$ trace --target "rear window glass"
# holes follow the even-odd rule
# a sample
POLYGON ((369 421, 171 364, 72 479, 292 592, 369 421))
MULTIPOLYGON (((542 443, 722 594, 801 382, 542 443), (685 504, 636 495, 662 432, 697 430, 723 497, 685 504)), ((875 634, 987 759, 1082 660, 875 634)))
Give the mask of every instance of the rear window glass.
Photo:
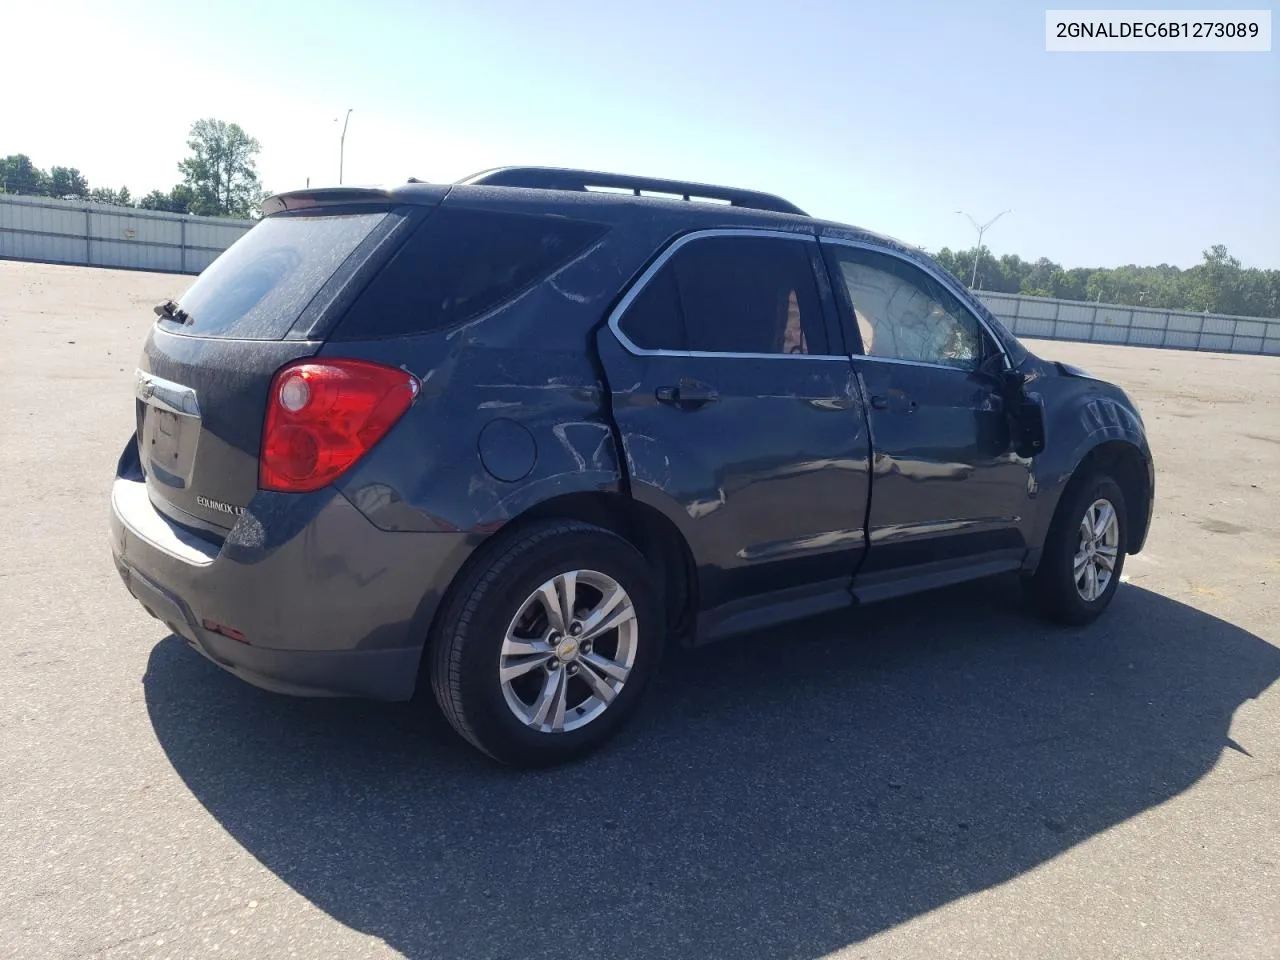
POLYGON ((381 271, 348 312, 335 334, 335 339, 359 339, 410 335, 446 328, 489 312, 559 269, 604 233, 605 225, 561 218, 470 210, 443 206, 432 213, 381 271))
POLYGON ((201 337, 268 340, 282 339, 320 289, 387 214, 378 212, 338 216, 281 216, 264 219, 212 263, 182 296, 178 304, 191 318, 185 325, 165 322, 173 331, 201 337))

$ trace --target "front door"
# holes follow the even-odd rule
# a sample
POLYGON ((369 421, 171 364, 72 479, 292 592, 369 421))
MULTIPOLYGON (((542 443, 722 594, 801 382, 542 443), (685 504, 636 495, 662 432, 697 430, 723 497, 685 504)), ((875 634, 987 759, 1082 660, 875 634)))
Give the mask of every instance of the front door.
POLYGON ((858 594, 867 599, 925 585, 1019 566, 1025 554, 1024 521, 1028 513, 1030 461, 1014 453, 1009 414, 996 373, 1003 362, 999 345, 974 314, 937 279, 912 262, 887 251, 823 241, 852 341, 861 347, 854 364, 864 383, 875 453, 868 527, 870 547, 858 576, 858 594))
POLYGON ((817 278, 823 267, 815 237, 755 231, 710 231, 681 238, 647 271, 599 333, 598 344, 625 453, 632 496, 664 513, 683 533, 698 566, 701 609, 792 599, 802 604, 821 589, 847 603, 853 572, 864 550, 870 448, 858 384, 848 356, 836 348, 835 319, 820 296, 817 278))

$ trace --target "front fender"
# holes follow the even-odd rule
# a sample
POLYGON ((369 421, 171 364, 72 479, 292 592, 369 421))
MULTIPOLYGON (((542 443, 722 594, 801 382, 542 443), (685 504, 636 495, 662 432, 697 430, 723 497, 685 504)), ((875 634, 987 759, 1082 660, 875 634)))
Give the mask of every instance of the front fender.
POLYGON ((1042 381, 1037 385, 1046 395, 1046 445, 1035 466, 1037 508, 1032 543, 1043 544, 1062 496, 1071 480, 1085 463, 1105 444, 1123 443, 1134 449, 1145 466, 1147 485, 1147 503, 1130 505, 1139 514, 1132 519, 1139 521, 1139 540, 1129 552, 1138 552, 1144 542, 1151 516, 1154 488, 1153 458, 1143 424, 1132 403, 1118 387, 1099 381, 1064 378, 1057 381, 1042 381))
POLYGON ((1151 453, 1142 423, 1130 408, 1111 397, 1100 396, 1090 398, 1076 408, 1074 429, 1063 433, 1068 437, 1074 436, 1076 441, 1065 461, 1057 479, 1063 486, 1093 449, 1110 440, 1124 441, 1137 448, 1145 461, 1151 462, 1151 453))

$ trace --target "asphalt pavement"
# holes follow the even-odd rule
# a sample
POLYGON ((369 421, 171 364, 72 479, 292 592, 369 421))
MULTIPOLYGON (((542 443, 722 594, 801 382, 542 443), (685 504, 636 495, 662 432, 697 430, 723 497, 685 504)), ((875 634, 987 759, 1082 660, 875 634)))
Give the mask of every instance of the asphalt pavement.
POLYGON ((182 291, 189 277, 0 262, 0 831, 0 956, 20 958, 139 957, 688 958, 749 957, 1280 958, 1280 359, 1043 342, 1031 348, 1120 381, 1142 406, 1158 461, 1157 507, 1151 536, 1105 618, 1083 630, 1048 627, 1025 611, 1015 583, 1003 578, 794 625, 668 658, 641 714, 612 747, 577 765, 534 774, 499 768, 465 745, 429 707, 291 699, 255 690, 200 659, 127 596, 111 564, 107 538, 108 486, 133 420, 132 371, 156 301, 182 291))

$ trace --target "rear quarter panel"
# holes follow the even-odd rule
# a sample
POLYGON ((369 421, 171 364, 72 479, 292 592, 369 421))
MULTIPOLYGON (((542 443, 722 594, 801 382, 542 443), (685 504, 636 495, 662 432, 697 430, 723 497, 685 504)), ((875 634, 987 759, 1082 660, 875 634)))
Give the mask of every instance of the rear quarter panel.
POLYGON ((540 501, 571 491, 617 491, 622 477, 602 397, 602 386, 577 337, 535 334, 520 321, 554 313, 563 293, 545 285, 531 292, 499 322, 477 324, 472 328, 390 340, 334 344, 324 350, 404 367, 422 380, 422 390, 413 407, 372 452, 340 480, 337 487, 381 529, 405 531, 455 530, 486 534, 540 501))

